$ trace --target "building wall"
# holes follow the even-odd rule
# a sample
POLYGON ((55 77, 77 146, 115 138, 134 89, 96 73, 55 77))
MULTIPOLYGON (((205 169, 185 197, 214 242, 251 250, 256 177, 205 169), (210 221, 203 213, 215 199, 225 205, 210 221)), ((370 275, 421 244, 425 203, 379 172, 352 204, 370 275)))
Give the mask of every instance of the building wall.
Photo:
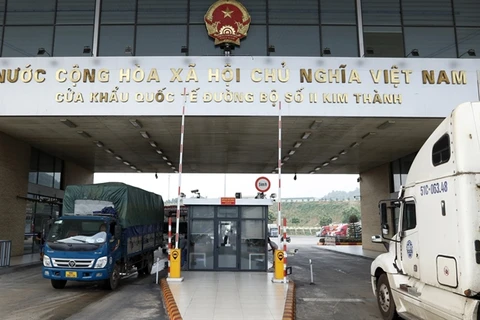
POLYGON ((85 184, 92 184, 94 177, 94 172, 90 170, 84 168, 72 162, 65 161, 64 166, 64 184, 63 188, 68 185, 85 184))
POLYGON ((0 240, 12 240, 12 247, 11 256, 23 255, 24 245, 24 230, 26 215, 26 200, 17 198, 17 196, 26 197, 28 188, 28 178, 30 154, 30 147, 27 143, 22 142, 0 132, 0 222, 0 240))
POLYGON ((360 175, 360 188, 361 204, 362 226, 362 237, 363 249, 383 252, 386 248, 381 244, 372 243, 371 236, 379 234, 381 233, 380 218, 378 207, 378 202, 382 199, 386 199, 390 198, 389 173, 389 165, 388 163, 362 173, 360 175))

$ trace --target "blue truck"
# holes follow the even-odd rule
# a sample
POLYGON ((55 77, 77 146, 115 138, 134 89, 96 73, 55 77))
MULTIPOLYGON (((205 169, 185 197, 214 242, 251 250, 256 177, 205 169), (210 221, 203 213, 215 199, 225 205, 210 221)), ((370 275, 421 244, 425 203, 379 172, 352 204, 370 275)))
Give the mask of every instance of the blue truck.
POLYGON ((136 273, 150 275, 154 261, 154 251, 163 245, 164 202, 161 196, 123 183, 104 183, 100 184, 80 185, 67 186, 64 193, 62 216, 52 222, 45 242, 42 273, 44 278, 50 279, 54 289, 63 289, 68 281, 102 281, 105 288, 113 290, 119 285, 121 277, 136 273))

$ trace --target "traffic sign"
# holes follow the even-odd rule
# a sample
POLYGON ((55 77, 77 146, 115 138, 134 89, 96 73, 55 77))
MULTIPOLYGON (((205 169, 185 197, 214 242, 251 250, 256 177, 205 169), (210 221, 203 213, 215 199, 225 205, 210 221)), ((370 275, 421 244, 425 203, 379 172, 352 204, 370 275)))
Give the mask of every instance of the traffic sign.
POLYGON ((256 180, 255 185, 256 189, 260 192, 266 192, 270 189, 271 185, 270 181, 268 178, 264 177, 260 177, 256 180))

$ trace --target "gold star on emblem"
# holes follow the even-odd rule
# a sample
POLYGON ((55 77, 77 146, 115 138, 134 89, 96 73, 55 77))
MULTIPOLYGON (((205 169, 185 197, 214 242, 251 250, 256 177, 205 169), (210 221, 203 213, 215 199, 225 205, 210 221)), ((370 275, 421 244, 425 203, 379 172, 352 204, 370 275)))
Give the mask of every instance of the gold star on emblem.
POLYGON ((223 11, 222 9, 222 13, 224 14, 224 18, 228 17, 231 18, 232 18, 231 14, 235 11, 230 10, 227 6, 226 10, 223 11))

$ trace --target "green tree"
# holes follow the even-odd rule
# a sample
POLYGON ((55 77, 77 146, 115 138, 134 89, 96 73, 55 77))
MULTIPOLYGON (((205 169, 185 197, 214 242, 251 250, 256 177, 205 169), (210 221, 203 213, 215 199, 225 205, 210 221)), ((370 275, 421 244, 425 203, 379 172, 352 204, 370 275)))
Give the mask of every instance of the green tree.
POLYGON ((300 219, 296 218, 292 218, 291 222, 294 224, 296 224, 300 223, 300 219))
POLYGON ((319 221, 321 226, 325 226, 331 224, 333 222, 331 217, 329 216, 324 215, 320 217, 320 221, 319 221))

